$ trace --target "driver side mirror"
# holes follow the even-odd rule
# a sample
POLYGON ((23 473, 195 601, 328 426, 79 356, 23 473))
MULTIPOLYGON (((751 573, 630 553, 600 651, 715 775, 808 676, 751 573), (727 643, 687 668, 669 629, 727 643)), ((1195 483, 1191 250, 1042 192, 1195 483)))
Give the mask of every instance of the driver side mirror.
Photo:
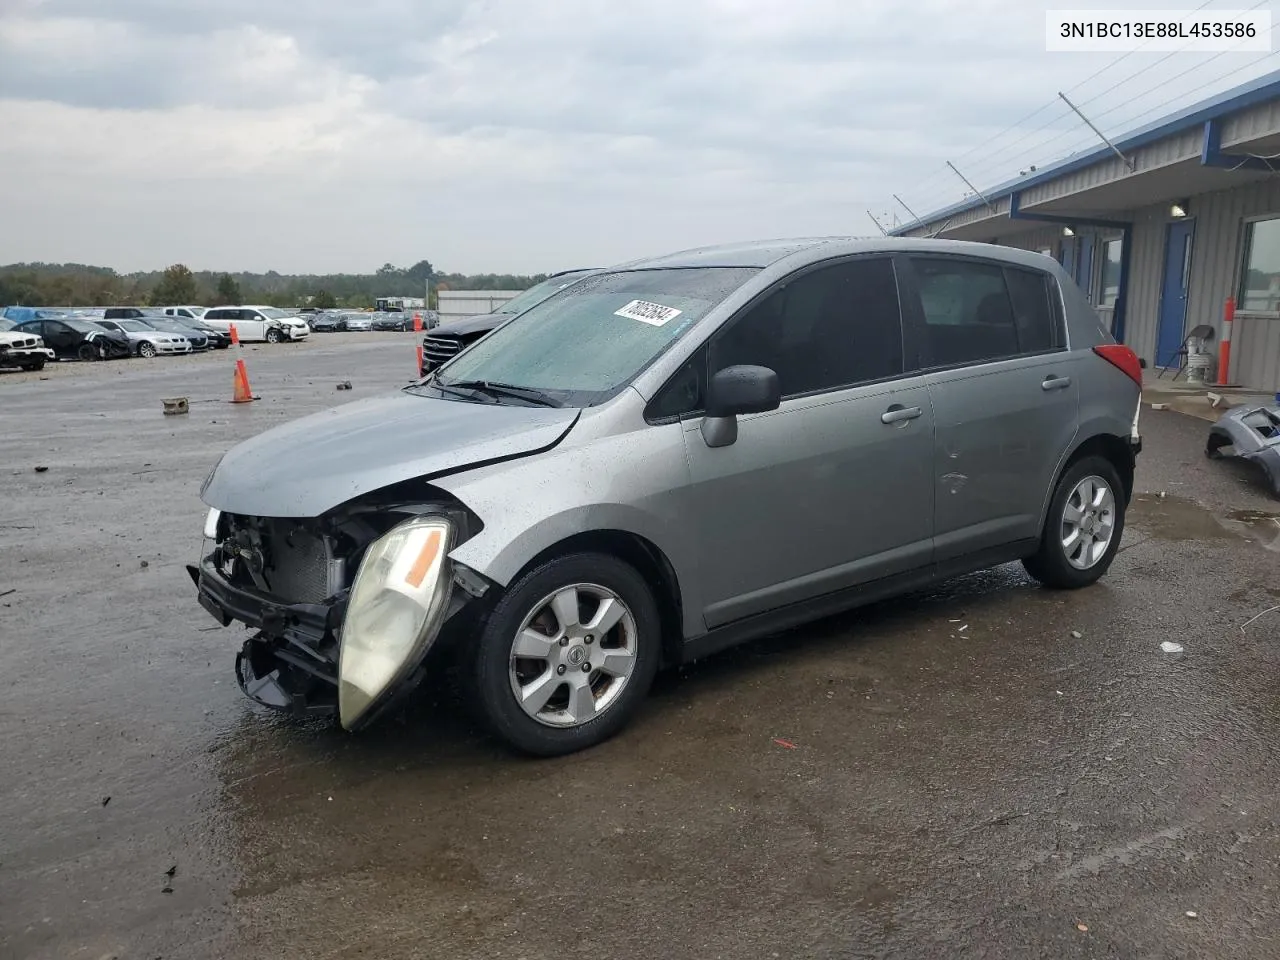
POLYGON ((766 367, 754 365, 735 365, 720 370, 710 379, 706 404, 706 415, 701 426, 702 437, 710 448, 732 445, 737 439, 737 416, 768 411, 778 408, 781 400, 779 381, 775 371, 766 367))

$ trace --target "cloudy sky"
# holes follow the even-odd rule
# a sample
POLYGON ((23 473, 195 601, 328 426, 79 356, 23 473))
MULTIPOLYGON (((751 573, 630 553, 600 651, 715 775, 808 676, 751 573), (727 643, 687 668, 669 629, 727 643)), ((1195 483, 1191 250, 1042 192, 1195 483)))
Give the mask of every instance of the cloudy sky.
MULTIPOLYGON (((867 214, 907 216, 891 197, 896 191, 918 214, 959 198, 965 187, 942 164, 948 158, 981 186, 1095 142, 1055 96, 1069 89, 1109 134, 1149 121, 1181 105, 1280 67, 1280 57, 1248 54, 1046 54, 1044 9, 1118 5, 1040 0, 604 0, 0 0, 0 261, 79 261, 134 271, 182 261, 197 269, 360 271, 427 258, 443 270, 528 272, 606 263, 711 242, 770 236, 864 233, 875 230, 867 214)), ((1127 0, 1125 7, 1273 9, 1273 0, 1127 0)))

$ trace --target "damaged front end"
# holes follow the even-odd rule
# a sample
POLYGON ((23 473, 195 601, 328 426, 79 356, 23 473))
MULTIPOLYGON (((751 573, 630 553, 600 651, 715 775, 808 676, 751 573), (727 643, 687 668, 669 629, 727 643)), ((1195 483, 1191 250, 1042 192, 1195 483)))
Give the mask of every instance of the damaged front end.
POLYGON ((236 620, 254 630, 237 656, 236 675, 243 692, 259 704, 297 716, 337 715, 344 729, 363 727, 422 680, 424 659, 447 635, 465 629, 463 612, 487 591, 488 581, 450 560, 448 552, 478 531, 478 520, 456 502, 378 502, 348 505, 316 519, 264 518, 209 511, 200 563, 188 567, 203 607, 224 626, 236 620))
POLYGON ((1280 405, 1252 407, 1243 406, 1230 409, 1211 427, 1206 445, 1206 455, 1212 459, 1233 455, 1257 464, 1263 469, 1273 495, 1280 497, 1280 405))

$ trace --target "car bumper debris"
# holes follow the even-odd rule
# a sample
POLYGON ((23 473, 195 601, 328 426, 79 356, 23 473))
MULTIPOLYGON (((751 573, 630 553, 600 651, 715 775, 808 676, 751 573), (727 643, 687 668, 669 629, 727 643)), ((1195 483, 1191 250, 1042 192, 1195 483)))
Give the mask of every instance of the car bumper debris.
POLYGON ((1280 497, 1280 405, 1264 406, 1243 406, 1229 409, 1210 429, 1206 445, 1206 455, 1213 459, 1232 455, 1254 463, 1262 468, 1273 495, 1280 497))

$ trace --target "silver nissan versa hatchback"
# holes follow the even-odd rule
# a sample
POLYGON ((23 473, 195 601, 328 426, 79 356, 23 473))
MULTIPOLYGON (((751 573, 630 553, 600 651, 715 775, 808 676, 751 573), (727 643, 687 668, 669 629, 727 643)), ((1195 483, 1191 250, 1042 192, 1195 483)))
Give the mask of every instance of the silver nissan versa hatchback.
POLYGON ((635 714, 659 668, 962 572, 1015 560, 1049 588, 1083 588, 1104 575, 1119 548, 1133 483, 1141 370, 1134 352, 1114 341, 1059 265, 1042 255, 989 245, 917 240, 802 239, 700 249, 612 268, 571 286, 496 330, 421 381, 393 395, 351 403, 269 431, 225 453, 201 489, 209 510, 201 561, 190 569, 202 606, 225 626, 237 620, 252 629, 235 662, 239 685, 257 703, 297 715, 335 714, 352 731, 384 714, 449 655, 467 666, 468 699, 498 736, 521 751, 548 756, 578 750, 614 734, 635 714))

